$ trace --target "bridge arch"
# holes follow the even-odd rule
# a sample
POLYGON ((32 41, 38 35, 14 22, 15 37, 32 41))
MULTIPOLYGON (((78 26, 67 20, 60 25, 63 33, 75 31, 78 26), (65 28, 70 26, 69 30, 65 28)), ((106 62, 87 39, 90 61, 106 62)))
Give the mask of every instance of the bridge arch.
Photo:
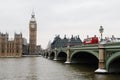
POLYGON ((99 59, 98 56, 99 53, 91 51, 77 50, 78 51, 74 51, 71 55, 70 58, 70 62, 73 63, 96 63, 97 64, 99 60, 97 59, 99 59), (90 60, 89 61, 89 59, 90 59, 90 60))
POLYGON ((67 56, 66 52, 62 51, 59 51, 57 55, 57 60, 67 61, 66 60, 67 56))
POLYGON ((48 58, 53 60, 55 57, 55 52, 51 52, 49 56, 50 57, 48 58))
POLYGON ((45 57, 48 58, 49 56, 49 52, 46 52, 46 53, 45 57))
POLYGON ((45 57, 45 53, 46 55, 45 51, 43 54, 42 52, 42 56, 45 57))
POLYGON ((117 52, 113 54, 106 62, 106 69, 109 70, 107 71, 111 73, 112 72, 119 72, 120 74, 120 52, 117 52))

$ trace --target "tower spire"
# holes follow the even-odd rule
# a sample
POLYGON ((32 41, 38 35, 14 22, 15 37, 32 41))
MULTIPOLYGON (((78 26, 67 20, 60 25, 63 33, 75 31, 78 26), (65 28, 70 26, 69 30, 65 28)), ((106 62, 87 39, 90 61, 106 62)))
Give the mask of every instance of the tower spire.
POLYGON ((33 10, 31 16, 31 21, 35 21, 35 12, 33 10))
POLYGON ((35 16, 35 12, 33 10, 31 16, 32 14, 32 18, 36 17, 35 16))

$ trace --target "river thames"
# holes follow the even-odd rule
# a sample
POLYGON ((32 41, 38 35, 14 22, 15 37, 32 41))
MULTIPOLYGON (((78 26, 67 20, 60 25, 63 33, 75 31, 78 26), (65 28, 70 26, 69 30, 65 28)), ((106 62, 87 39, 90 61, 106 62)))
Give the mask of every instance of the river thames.
POLYGON ((120 80, 120 74, 95 74, 94 72, 96 69, 96 67, 92 67, 95 65, 88 65, 72 64, 66 64, 62 62, 58 61, 49 60, 42 57, 24 57, 20 58, 0 58, 0 80, 120 80))

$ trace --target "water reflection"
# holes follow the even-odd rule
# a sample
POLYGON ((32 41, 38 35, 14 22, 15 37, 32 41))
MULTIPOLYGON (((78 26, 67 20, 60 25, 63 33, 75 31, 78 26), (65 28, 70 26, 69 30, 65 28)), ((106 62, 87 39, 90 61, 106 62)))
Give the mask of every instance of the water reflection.
POLYGON ((42 58, 43 57, 25 57, 21 58, 0 58, 0 80, 118 80, 119 77, 120 79, 120 75, 118 74, 94 74, 94 70, 97 68, 92 66, 95 66, 93 65, 74 64, 71 64, 69 65, 59 61, 54 61, 42 58))
POLYGON ((93 79, 98 80, 119 80, 120 78, 120 74, 95 74, 95 78, 93 79))

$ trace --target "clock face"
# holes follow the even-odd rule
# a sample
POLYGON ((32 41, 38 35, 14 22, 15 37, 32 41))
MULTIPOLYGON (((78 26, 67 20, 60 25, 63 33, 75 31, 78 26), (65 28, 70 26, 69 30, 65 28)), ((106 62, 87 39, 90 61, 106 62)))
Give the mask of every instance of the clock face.
POLYGON ((31 28, 35 28, 35 24, 34 26, 32 23, 31 28))

